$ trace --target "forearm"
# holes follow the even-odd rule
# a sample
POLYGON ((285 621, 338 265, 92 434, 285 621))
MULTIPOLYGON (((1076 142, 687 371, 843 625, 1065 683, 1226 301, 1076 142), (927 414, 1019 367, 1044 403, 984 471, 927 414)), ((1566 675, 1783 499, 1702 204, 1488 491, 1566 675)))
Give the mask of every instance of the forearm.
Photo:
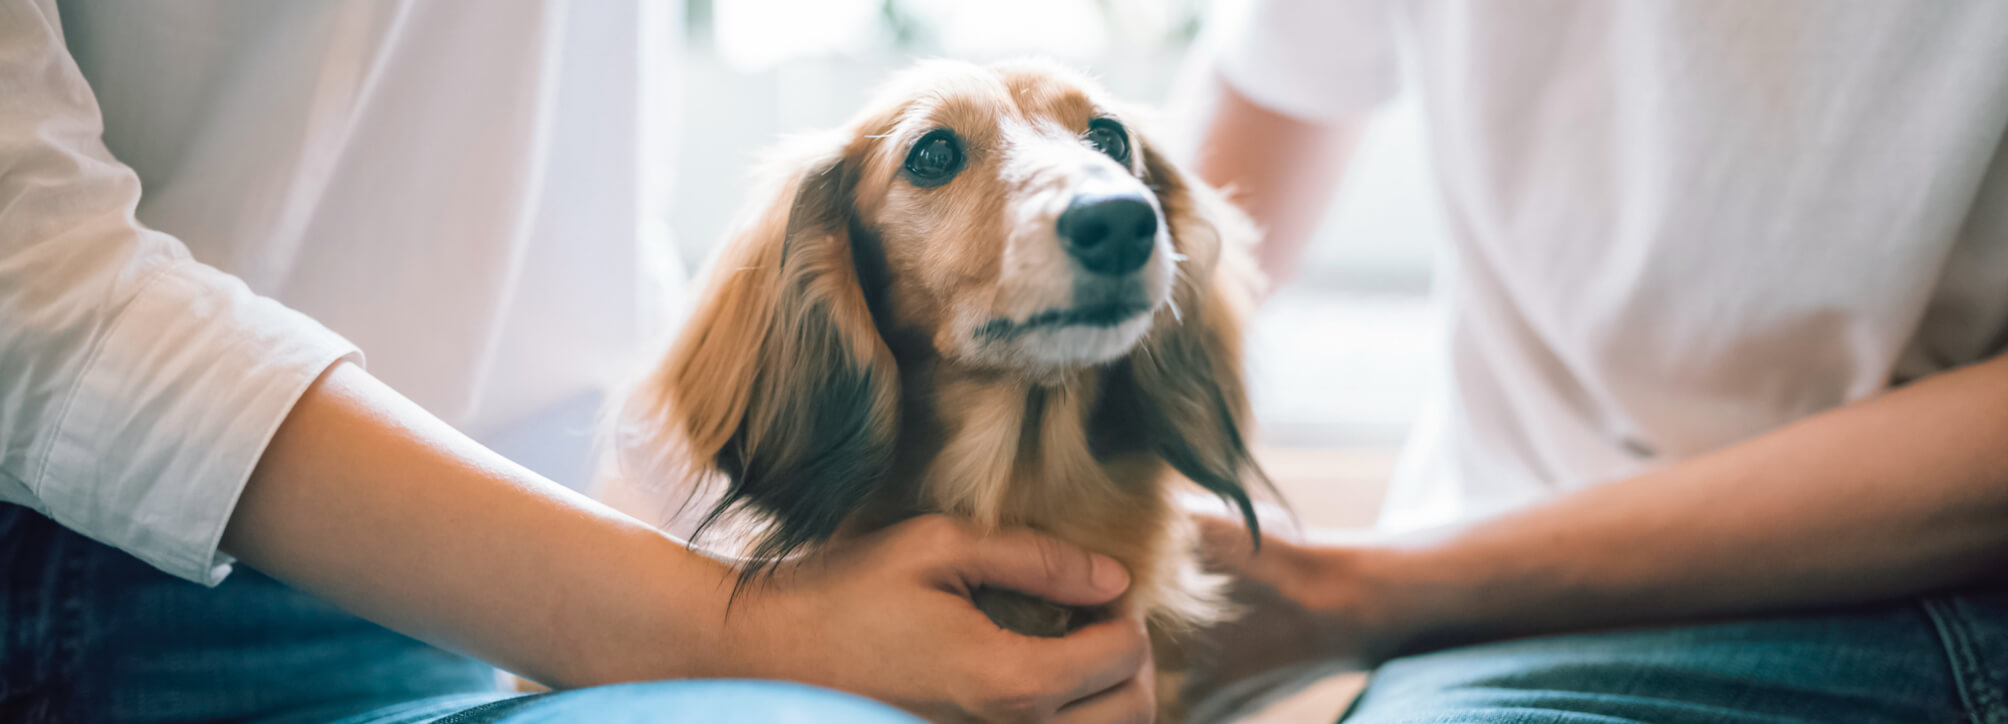
POLYGON ((267 447, 225 531, 223 549, 251 565, 375 621, 436 644, 463 651, 543 682, 564 686, 705 674, 725 647, 718 642, 731 571, 649 527, 535 475, 471 441, 351 364, 337 364, 301 399, 267 447))
POLYGON ((1390 581, 1388 607, 1408 609, 1413 647, 1567 630, 1875 601, 1949 588, 2008 573, 2008 358, 1930 378, 1869 401, 1829 412, 1719 452, 1648 474, 1567 495, 1545 504, 1472 525, 1402 541, 1392 550, 1367 554, 1369 577, 1390 581))
POLYGON ((1255 250, 1264 272, 1277 283, 1288 281, 1303 250, 1322 219, 1366 124, 1363 118, 1324 123, 1311 123, 1269 110, 1246 98, 1217 75, 1209 75, 1200 122, 1199 147, 1194 163, 1195 171, 1210 184, 1229 190, 1230 197, 1264 229, 1263 242, 1255 250))

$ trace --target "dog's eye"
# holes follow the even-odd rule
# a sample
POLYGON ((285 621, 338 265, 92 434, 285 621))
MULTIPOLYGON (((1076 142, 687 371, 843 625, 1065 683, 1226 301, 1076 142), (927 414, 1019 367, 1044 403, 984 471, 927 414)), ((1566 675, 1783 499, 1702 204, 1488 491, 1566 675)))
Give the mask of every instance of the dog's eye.
POLYGON ((1129 162, 1130 150, 1128 138, 1123 126, 1114 120, 1106 119, 1091 120, 1085 139, 1095 148, 1125 166, 1129 162))
POLYGON ((929 133, 913 146, 905 162, 905 168, 914 183, 921 186, 934 186, 948 181, 963 165, 963 155, 954 133, 945 129, 938 129, 929 133))

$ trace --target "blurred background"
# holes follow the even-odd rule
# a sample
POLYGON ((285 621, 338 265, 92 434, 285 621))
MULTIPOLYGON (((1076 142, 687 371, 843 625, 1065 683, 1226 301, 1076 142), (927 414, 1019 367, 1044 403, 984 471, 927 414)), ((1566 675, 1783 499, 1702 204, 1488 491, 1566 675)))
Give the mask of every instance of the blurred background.
MULTIPOLYGON (((1210 19, 1231 9, 1210 0, 1019 0, 995 3, 954 0, 689 0, 684 7, 676 72, 664 74, 677 88, 668 230, 684 268, 695 272, 724 234, 741 204, 759 154, 786 134, 839 125, 861 106, 878 82, 919 58, 942 57, 982 61, 1029 55, 1047 56, 1088 71, 1119 96, 1160 108, 1157 134, 1177 136, 1184 125, 1175 98, 1207 48, 1210 19)), ((1251 345, 1251 374, 1262 440, 1281 456, 1272 466, 1386 466, 1419 404, 1422 367, 1433 362, 1428 290, 1438 228, 1419 116, 1411 99, 1390 106, 1366 139, 1300 274, 1262 309, 1251 345), (1342 459, 1298 460, 1317 450, 1342 454, 1342 459)))

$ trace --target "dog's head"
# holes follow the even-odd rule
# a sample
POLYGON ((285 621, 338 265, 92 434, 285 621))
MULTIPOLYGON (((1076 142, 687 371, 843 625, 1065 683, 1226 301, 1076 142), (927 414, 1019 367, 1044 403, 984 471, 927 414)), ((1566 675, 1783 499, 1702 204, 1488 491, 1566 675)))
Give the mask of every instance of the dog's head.
POLYGON ((654 471, 686 480, 721 472, 729 483, 717 511, 748 503, 776 519, 756 553, 773 558, 830 535, 883 482, 899 446, 900 365, 924 361, 1009 377, 1034 385, 1066 385, 1086 374, 1101 375, 1102 415, 1192 480, 1235 501, 1254 524, 1242 481, 1256 472, 1242 439, 1247 407, 1239 369, 1239 321, 1249 302, 1255 275, 1235 246, 1253 239, 1247 219, 1207 187, 1189 179, 1135 128, 1139 122, 1080 75, 1035 62, 982 67, 936 61, 903 75, 844 130, 811 138, 785 156, 766 202, 714 258, 700 303, 670 353, 629 403, 627 447, 654 459, 666 454, 689 467, 654 471))

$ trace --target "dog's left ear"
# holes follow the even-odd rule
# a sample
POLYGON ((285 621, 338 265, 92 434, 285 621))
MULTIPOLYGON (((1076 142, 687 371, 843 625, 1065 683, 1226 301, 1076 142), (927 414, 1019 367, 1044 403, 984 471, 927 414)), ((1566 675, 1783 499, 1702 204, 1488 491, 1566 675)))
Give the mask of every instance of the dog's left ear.
POLYGON ((1247 448, 1251 414, 1242 372, 1242 323, 1252 311, 1262 280, 1249 250, 1258 235, 1252 221, 1220 193, 1175 166, 1155 145, 1139 137, 1146 181, 1160 202, 1176 251, 1183 256, 1168 308, 1160 309, 1153 331, 1116 375, 1129 375, 1134 418, 1143 422, 1149 448, 1187 478, 1236 505, 1259 545, 1259 527, 1247 486, 1273 487, 1247 448))

